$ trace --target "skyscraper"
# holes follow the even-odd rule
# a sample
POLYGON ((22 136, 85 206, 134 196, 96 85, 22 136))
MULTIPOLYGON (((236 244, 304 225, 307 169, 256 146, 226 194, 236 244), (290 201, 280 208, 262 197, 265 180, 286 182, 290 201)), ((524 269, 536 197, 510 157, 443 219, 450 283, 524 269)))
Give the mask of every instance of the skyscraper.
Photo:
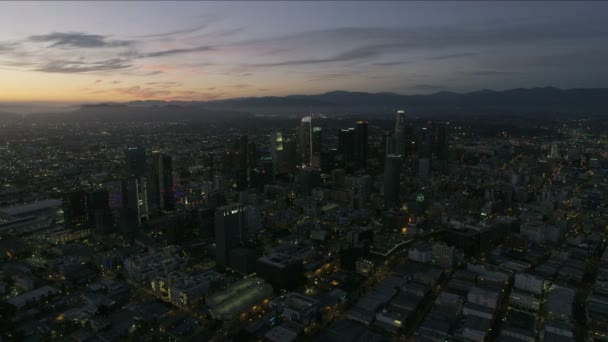
POLYGON ((243 207, 237 204, 233 204, 217 208, 215 212, 215 228, 216 250, 216 262, 219 267, 227 267, 230 263, 229 258, 230 250, 238 246, 246 234, 246 213, 243 207))
POLYGON ((284 160, 283 137, 282 132, 275 132, 271 134, 270 142, 273 166, 273 170, 276 175, 284 171, 283 166, 284 160))
POLYGON ((368 143, 368 125, 367 121, 358 121, 356 125, 355 132, 355 159, 357 168, 363 168, 367 167, 368 143))
POLYGON ((432 127, 432 157, 437 160, 447 161, 449 156, 449 122, 433 122, 432 127))
POLYGON ((81 190, 76 190, 64 194, 63 199, 63 204, 64 220, 66 227, 74 229, 79 228, 88 223, 88 213, 87 206, 86 195, 85 191, 81 190))
POLYGON ((134 176, 138 177, 146 175, 146 160, 145 149, 139 146, 134 146, 132 147, 128 147, 126 151, 126 166, 127 176, 134 176))
POLYGON ((302 117, 299 129, 299 152, 301 160, 301 164, 305 166, 310 166, 312 158, 312 121, 312 116, 302 117))
POLYGON ((393 137, 394 141, 394 151, 396 154, 404 156, 406 153, 406 119, 404 110, 399 110, 396 117, 395 128, 393 137))
POLYGON ((416 151, 418 158, 426 158, 430 159, 432 155, 432 135, 431 130, 427 127, 421 127, 418 131, 416 145, 416 151))
POLYGON ((248 160, 248 151, 249 139, 247 135, 244 135, 239 138, 238 149, 238 165, 240 169, 246 169, 249 167, 248 160))
POLYGON ((313 127, 312 132, 311 142, 312 146, 311 148, 312 152, 311 157, 311 166, 314 167, 319 168, 321 165, 322 141, 322 127, 313 127))
POLYGON ((98 234, 104 234, 109 233, 113 230, 114 220, 109 204, 110 198, 108 190, 100 189, 87 194, 87 207, 89 219, 89 225, 95 228, 95 232, 98 234))
POLYGON ((356 137, 355 130, 352 128, 339 130, 338 139, 338 152, 342 155, 344 166, 347 167, 354 163, 355 153, 355 141, 356 137))
POLYGON ((157 210, 168 211, 174 210, 174 193, 172 157, 157 151, 153 153, 153 165, 148 190, 150 194, 151 201, 150 206, 157 210))
POLYGON ((384 178, 384 200, 386 209, 394 208, 399 206, 400 177, 402 157, 403 156, 395 154, 391 154, 386 157, 385 161, 384 178))
POLYGON ((145 177, 130 176, 123 182, 123 206, 126 210, 126 214, 128 217, 130 222, 136 222, 141 225, 142 219, 147 219, 149 214, 148 197, 147 181, 145 177))
POLYGON ((123 182, 123 207, 128 218, 127 221, 141 223, 142 218, 147 218, 149 213, 147 181, 146 176, 146 160, 145 149, 139 146, 127 147, 126 154, 126 178, 123 182))

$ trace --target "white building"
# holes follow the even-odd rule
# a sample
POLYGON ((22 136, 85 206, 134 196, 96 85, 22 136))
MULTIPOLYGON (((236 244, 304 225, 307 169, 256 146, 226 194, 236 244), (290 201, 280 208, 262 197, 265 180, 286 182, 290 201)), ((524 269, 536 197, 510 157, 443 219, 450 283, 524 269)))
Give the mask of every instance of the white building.
POLYGON ((541 294, 544 288, 544 280, 537 276, 527 273, 521 272, 517 272, 515 276, 515 281, 514 285, 516 289, 529 292, 536 294, 541 294))
POLYGON ((499 296, 499 293, 491 290, 485 289, 478 287, 472 287, 467 296, 468 303, 471 303, 491 308, 496 309, 499 296))
POLYGON ((432 260, 432 253, 433 251, 432 246, 425 244, 413 247, 408 250, 408 258, 411 260, 423 263, 430 263, 432 260))

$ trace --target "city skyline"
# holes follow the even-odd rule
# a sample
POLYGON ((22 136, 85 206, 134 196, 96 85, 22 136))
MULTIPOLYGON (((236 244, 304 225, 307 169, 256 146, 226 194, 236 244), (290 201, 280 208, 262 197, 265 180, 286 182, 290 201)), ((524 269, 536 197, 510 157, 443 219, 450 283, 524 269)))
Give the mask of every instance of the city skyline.
POLYGON ((238 97, 320 93, 335 90, 423 94, 446 90, 461 92, 487 88, 500 90, 521 87, 552 86, 565 88, 604 87, 608 69, 603 62, 608 55, 608 50, 602 43, 608 34, 602 15, 608 7, 605 3, 556 2, 510 3, 456 2, 324 2, 320 3, 236 2, 133 2, 127 3, 105 2, 6 2, 0 16, 0 21, 9 27, 0 33, 0 103, 80 103, 141 100, 212 100, 238 97))

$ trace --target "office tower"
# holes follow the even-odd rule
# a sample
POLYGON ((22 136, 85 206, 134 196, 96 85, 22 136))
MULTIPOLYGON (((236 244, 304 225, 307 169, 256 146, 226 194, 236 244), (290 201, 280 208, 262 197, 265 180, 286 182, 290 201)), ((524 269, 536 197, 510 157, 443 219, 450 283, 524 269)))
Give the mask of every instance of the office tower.
POLYGON ((437 160, 446 161, 449 159, 449 122, 433 122, 432 127, 432 157, 437 160))
POLYGON ((129 222, 135 222, 140 225, 143 219, 147 219, 149 211, 148 202, 148 197, 147 182, 145 177, 130 176, 123 183, 123 207, 129 222))
POLYGON ((320 127, 313 127, 312 130, 312 153, 320 153, 322 150, 322 128, 320 127))
POLYGON ((406 155, 406 119, 404 110, 399 110, 397 113, 393 138, 394 140, 394 153, 404 156, 406 155))
POLYGON ((172 157, 156 151, 153 155, 153 168, 150 183, 150 192, 155 193, 151 196, 154 200, 154 207, 163 211, 171 211, 175 209, 173 176, 173 168, 172 157))
POLYGON ((431 158, 432 154, 432 137, 431 130, 427 127, 421 127, 417 134, 416 151, 418 158, 431 158))
POLYGON ((320 168, 321 164, 322 142, 322 129, 319 127, 313 127, 312 131, 311 144, 312 144, 311 165, 313 167, 320 168))
POLYGON ((287 172, 291 174, 295 172, 297 168, 297 147, 295 141, 291 140, 283 140, 283 148, 284 154, 283 152, 285 167, 287 172))
POLYGON ((82 227, 88 223, 88 213, 86 199, 86 193, 81 190, 76 190, 64 194, 63 199, 63 204, 64 222, 67 227, 73 229, 82 227))
POLYGON ((247 162, 249 169, 254 168, 258 166, 258 159, 259 159, 257 147, 256 143, 252 141, 249 141, 247 145, 247 162))
POLYGON ((355 155, 355 147, 356 133, 354 128, 349 128, 340 130, 338 136, 338 152, 342 155, 344 166, 354 165, 355 155))
POLYGON ((282 132, 275 132, 271 134, 271 139, 270 143, 271 147, 271 151, 273 166, 273 170, 275 174, 280 174, 286 172, 285 161, 285 157, 283 142, 283 136, 282 132))
POLYGON ((355 134, 355 154, 356 168, 367 168, 368 146, 368 125, 367 121, 359 121, 356 123, 355 134))
POLYGON ((299 153, 301 161, 301 165, 306 166, 310 166, 312 157, 312 117, 308 116, 301 119, 299 130, 299 153))
POLYGON ((385 208, 388 209, 398 207, 399 205, 400 178, 401 164, 401 160, 402 156, 395 154, 391 154, 386 157, 385 161, 384 178, 384 194, 385 208))
POLYGON ((126 158, 127 176, 142 177, 146 175, 146 160, 145 149, 139 146, 132 147, 128 147, 126 151, 126 158))
POLYGON ((249 167, 248 162, 248 151, 249 139, 247 135, 244 135, 239 137, 238 144, 238 168, 241 169, 246 169, 249 167))
POLYGON ((372 179, 370 175, 365 175, 357 177, 354 181, 355 193, 355 198, 354 207, 358 209, 363 207, 370 201, 373 188, 373 183, 372 179))
POLYGON ((394 139, 390 132, 384 132, 382 136, 382 142, 383 156, 388 156, 389 154, 393 154, 395 153, 394 144, 394 139))
POLYGON ((230 253, 230 250, 238 246, 246 234, 246 212, 242 206, 235 204, 218 207, 215 212, 215 222, 216 256, 216 262, 219 267, 227 267, 230 263, 229 257, 230 253))
POLYGON ((550 149, 549 158, 554 159, 559 159, 560 157, 559 151, 559 147, 557 142, 552 142, 550 146, 550 149))
POLYGON ((134 222, 141 223, 142 218, 147 218, 149 213, 148 200, 148 193, 146 175, 146 159, 145 150, 139 146, 127 147, 126 154, 126 172, 127 176, 123 183, 122 189, 124 214, 128 217, 124 222, 131 222, 124 225, 130 225, 134 222))
POLYGON ((87 193, 87 205, 89 226, 94 228, 96 234, 104 234, 111 233, 114 229, 114 219, 110 205, 110 195, 108 190, 100 189, 89 193, 87 193))

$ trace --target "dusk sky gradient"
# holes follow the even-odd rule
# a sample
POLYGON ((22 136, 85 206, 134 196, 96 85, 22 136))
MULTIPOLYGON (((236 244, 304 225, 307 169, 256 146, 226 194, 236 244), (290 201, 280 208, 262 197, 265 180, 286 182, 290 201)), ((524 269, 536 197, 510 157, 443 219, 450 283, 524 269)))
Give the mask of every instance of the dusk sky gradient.
POLYGON ((553 86, 564 88, 589 87, 608 87, 608 2, 602 2, 362 2, 142 2, 56 2, 1 2, 0 10, 0 103, 49 102, 73 103, 151 99, 164 100, 205 100, 235 97, 320 93, 337 90, 423 94, 445 90, 461 92, 486 88, 498 90, 519 87, 553 86))

